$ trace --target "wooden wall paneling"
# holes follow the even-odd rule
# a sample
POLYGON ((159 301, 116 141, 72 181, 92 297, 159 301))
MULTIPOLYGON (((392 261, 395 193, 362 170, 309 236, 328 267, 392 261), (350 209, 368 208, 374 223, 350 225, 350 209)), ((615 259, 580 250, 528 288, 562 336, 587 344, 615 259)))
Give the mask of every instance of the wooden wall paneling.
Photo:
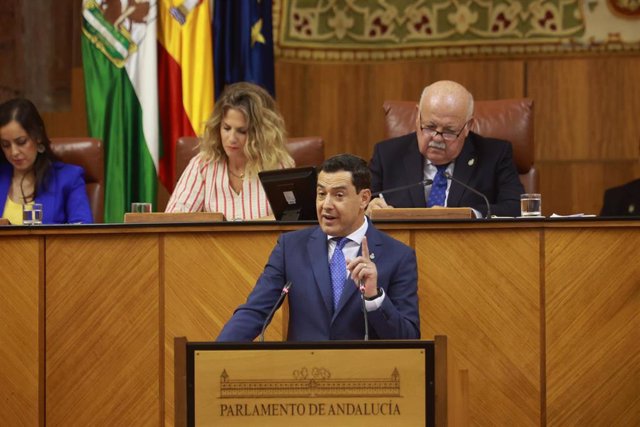
POLYGON ((54 111, 40 111, 49 137, 75 137, 88 136, 86 104, 83 71, 81 67, 71 69, 71 108, 54 111))
POLYGON ((557 60, 542 59, 527 61, 527 96, 535 100, 536 105, 534 129, 535 147, 535 161, 552 159, 563 160, 587 157, 587 140, 589 132, 585 125, 588 114, 585 96, 586 90, 589 84, 584 60, 557 60))
POLYGON ((640 253, 640 227, 621 229, 548 230, 545 239, 547 256, 545 257, 547 362, 547 426, 585 425, 637 426, 640 409, 640 384, 638 379, 640 360, 640 265, 637 258, 640 253))
POLYGON ((21 1, 17 0, 3 0, 0 10, 0 25, 3 30, 0 34, 0 54, 3 59, 3 64, 10 64, 13 66, 8 66, 0 67, 0 103, 15 96, 24 90, 24 80, 25 70, 24 57, 22 43, 22 35, 24 31, 23 25, 21 1))
POLYGON ((47 398, 46 403, 47 425, 159 425, 161 410, 159 331, 159 254, 157 235, 126 235, 47 236, 46 319, 46 382, 47 398))
POLYGON ((38 425, 44 410, 42 406, 44 402, 40 398, 42 387, 40 367, 43 348, 41 346, 41 302, 40 266, 42 268, 40 249, 40 237, 1 237, 0 242, 0 251, 3 255, 0 260, 0 425, 38 425))
POLYGON ((599 214, 602 207, 604 192, 607 188, 620 185, 640 176, 640 161, 625 160, 613 161, 581 161, 542 161, 538 164, 541 178, 540 183, 541 187, 543 214, 548 216, 554 213, 565 215, 576 213, 599 214))
POLYGON ((367 77, 362 66, 354 65, 337 66, 333 64, 293 64, 288 68, 277 63, 276 71, 276 96, 291 136, 321 135, 325 141, 325 152, 327 156, 343 152, 351 152, 355 154, 364 155, 357 147, 363 139, 363 126, 356 125, 366 113, 366 108, 362 108, 367 86, 367 77), (349 74, 345 73, 348 68, 349 74))
POLYGON ((432 339, 436 335, 447 335, 449 350, 453 352, 459 368, 468 369, 470 418, 473 425, 540 425, 541 390, 540 315, 539 265, 540 255, 539 231, 533 230, 469 230, 451 231, 429 230, 415 232, 416 251, 419 260, 419 287, 422 339, 432 339))
POLYGON ((637 118, 640 114, 640 81, 637 77, 640 66, 640 56, 612 56, 569 59, 551 59, 527 60, 527 95, 536 101, 536 122, 535 126, 536 160, 606 160, 637 159, 640 136, 640 122, 637 118))
POLYGON ((325 151, 327 156, 347 151, 369 160, 374 144, 384 139, 382 104, 387 99, 401 99, 418 100, 422 89, 425 85, 436 80, 447 79, 457 80, 466 85, 473 92, 476 99, 490 99, 520 97, 524 94, 523 62, 507 60, 499 61, 407 61, 372 63, 338 63, 318 64, 280 60, 276 61, 276 97, 291 136, 322 135, 326 142, 325 151))
MULTIPOLYGON (((174 425, 174 353, 173 349, 175 337, 185 336, 190 341, 211 341, 215 339, 237 306, 244 303, 264 267, 280 233, 272 232, 221 233, 167 234, 164 242, 165 282, 165 320, 166 324, 164 332, 165 372, 165 421, 167 425, 174 425)), ((278 310, 265 334, 265 340, 282 341, 282 310, 278 310)))

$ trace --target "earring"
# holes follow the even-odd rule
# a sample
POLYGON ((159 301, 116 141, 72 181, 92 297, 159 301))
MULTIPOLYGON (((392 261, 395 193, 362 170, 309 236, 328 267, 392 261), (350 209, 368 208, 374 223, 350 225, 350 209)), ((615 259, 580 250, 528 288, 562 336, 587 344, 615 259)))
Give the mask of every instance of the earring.
POLYGON ((41 144, 41 143, 37 145, 37 149, 38 153, 42 154, 43 153, 45 152, 45 148, 44 144, 41 144))

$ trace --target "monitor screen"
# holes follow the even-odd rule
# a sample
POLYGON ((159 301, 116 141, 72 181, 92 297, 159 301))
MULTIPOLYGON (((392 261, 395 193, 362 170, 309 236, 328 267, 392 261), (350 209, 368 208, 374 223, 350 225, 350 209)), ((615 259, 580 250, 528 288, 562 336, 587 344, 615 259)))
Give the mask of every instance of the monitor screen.
POLYGON ((270 204, 276 220, 283 221, 317 220, 315 200, 316 199, 317 172, 315 167, 308 166, 303 167, 265 171, 259 172, 259 178, 265 191, 268 200, 270 204))

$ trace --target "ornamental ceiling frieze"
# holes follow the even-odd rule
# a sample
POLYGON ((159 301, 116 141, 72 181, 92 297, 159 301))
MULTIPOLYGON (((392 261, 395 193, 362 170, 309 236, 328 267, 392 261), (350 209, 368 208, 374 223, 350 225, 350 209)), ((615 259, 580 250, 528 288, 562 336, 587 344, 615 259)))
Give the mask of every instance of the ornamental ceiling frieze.
POLYGON ((307 60, 332 61, 414 59, 432 57, 471 57, 484 56, 555 55, 598 52, 623 52, 640 51, 640 0, 531 0, 527 1, 501 0, 465 0, 274 0, 274 28, 277 57, 307 60))

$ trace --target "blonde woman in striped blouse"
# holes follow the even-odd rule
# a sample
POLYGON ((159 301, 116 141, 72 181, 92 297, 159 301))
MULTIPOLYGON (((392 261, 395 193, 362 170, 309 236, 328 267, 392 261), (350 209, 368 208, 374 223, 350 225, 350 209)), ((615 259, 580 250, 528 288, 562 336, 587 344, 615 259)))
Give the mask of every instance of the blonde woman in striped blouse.
POLYGON ((241 82, 227 86, 215 104, 214 111, 205 126, 205 131, 200 143, 200 152, 192 159, 182 175, 167 205, 166 212, 222 212, 227 220, 240 220, 273 219, 272 211, 257 175, 259 171, 294 167, 294 162, 285 147, 285 134, 284 121, 273 98, 262 87, 246 82, 241 82))

